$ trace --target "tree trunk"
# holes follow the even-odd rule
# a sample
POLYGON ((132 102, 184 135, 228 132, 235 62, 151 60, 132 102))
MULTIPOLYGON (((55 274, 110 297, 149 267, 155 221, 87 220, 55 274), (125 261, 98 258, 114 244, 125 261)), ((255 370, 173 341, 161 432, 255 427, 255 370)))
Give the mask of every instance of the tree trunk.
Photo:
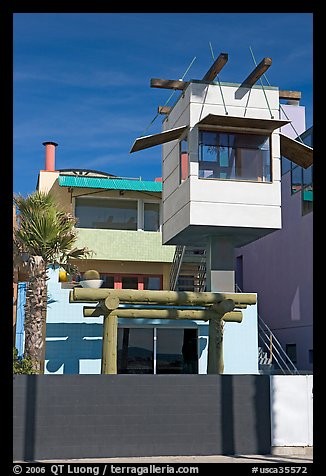
POLYGON ((44 310, 46 307, 46 299, 44 301, 46 281, 46 268, 44 260, 39 256, 31 256, 29 259, 30 279, 26 293, 25 318, 24 328, 25 330, 25 351, 24 356, 32 360, 33 369, 40 374, 41 368, 43 344, 43 332, 44 310))

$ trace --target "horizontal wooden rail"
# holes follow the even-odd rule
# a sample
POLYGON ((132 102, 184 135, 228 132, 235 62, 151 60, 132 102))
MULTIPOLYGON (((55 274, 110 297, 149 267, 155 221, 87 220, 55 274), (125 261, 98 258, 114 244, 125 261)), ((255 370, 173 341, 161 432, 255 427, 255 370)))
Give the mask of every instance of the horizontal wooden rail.
MULTIPOLYGON (((116 309, 110 312, 110 316, 114 316, 119 318, 142 319, 174 319, 178 320, 182 319, 189 320, 202 320, 207 321, 212 318, 216 317, 219 313, 209 310, 186 310, 168 309, 164 310, 150 309, 116 309)), ((84 317, 98 317, 106 314, 102 307, 98 307, 94 308, 85 306, 83 310, 84 317)), ((223 320, 229 322, 236 322, 241 323, 243 317, 241 311, 232 311, 225 314, 224 313, 223 320)))
POLYGON ((145 290, 147 291, 124 289, 114 289, 102 288, 98 289, 82 288, 74 288, 70 293, 69 298, 70 302, 92 302, 104 300, 108 298, 116 300, 117 299, 122 303, 140 303, 174 305, 201 305, 206 306, 220 303, 224 300, 229 299, 233 300, 235 304, 244 304, 251 305, 256 304, 256 295, 252 293, 248 294, 244 293, 223 293, 201 292, 189 292, 163 291, 145 290))

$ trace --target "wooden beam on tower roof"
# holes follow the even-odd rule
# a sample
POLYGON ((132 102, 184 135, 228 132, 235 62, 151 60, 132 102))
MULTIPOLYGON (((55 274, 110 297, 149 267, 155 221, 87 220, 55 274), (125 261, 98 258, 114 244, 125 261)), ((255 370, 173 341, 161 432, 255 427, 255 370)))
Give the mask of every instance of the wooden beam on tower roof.
POLYGON ((202 80, 205 81, 213 81, 228 61, 228 54, 226 53, 220 53, 220 54, 211 67, 204 76, 202 80))
POLYGON ((279 97, 280 99, 299 100, 301 99, 301 91, 295 91, 283 90, 279 90, 279 97))
POLYGON ((272 59, 267 57, 261 61, 249 75, 243 82, 241 86, 244 87, 252 87, 271 65, 272 63, 272 59))
POLYGON ((181 80, 170 80, 155 78, 151 78, 150 83, 150 87, 157 88, 171 89, 178 90, 184 90, 189 83, 181 80))

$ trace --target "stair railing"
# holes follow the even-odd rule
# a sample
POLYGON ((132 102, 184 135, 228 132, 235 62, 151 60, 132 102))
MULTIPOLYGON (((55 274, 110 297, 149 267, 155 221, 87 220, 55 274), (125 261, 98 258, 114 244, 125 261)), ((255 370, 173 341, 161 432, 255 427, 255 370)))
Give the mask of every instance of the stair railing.
POLYGON ((179 276, 180 270, 186 247, 186 246, 181 245, 177 245, 176 248, 173 260, 170 271, 170 290, 175 290, 177 285, 177 283, 179 276))

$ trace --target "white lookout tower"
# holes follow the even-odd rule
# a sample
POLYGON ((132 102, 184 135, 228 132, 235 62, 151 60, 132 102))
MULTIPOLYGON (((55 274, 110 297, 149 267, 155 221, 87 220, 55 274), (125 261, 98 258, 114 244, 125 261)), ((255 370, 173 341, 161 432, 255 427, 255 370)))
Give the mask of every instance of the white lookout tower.
POLYGON ((150 86, 183 90, 173 108, 159 108, 159 112, 165 115, 162 133, 141 137, 134 142, 131 153, 163 143, 162 166, 163 192, 163 244, 205 246, 207 255, 207 291, 217 291, 234 292, 234 248, 247 244, 281 228, 281 155, 306 168, 312 164, 312 149, 305 145, 282 134, 279 129, 292 121, 280 119, 280 99, 296 100, 296 91, 280 91, 278 87, 255 85, 271 64, 271 58, 264 58, 242 84, 214 81, 228 59, 228 54, 221 53, 203 79, 191 81, 152 79, 150 86))

